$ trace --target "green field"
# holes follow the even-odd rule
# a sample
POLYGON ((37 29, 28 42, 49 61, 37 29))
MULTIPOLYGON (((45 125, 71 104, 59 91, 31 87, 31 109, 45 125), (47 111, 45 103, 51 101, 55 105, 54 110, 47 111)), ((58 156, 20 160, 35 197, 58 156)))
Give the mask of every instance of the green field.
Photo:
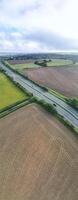
MULTIPOLYGON (((5 63, 9 65, 7 66, 9 66, 14 69, 18 71, 20 71, 24 69, 28 69, 32 68, 30 69, 35 68, 39 68, 40 66, 36 64, 32 63, 34 62, 30 63, 26 63, 22 64, 24 63, 20 64, 10 64, 10 63, 6 61, 5 63)), ((73 61, 69 60, 59 59, 54 59, 50 61, 47 61, 46 65, 47 63, 47 66, 53 66, 66 65, 73 64, 73 61)))
POLYGON ((73 61, 69 60, 59 59, 53 59, 52 61, 48 62, 47 61, 47 66, 53 66, 66 65, 73 64, 73 61))
POLYGON ((16 70, 20 71, 24 69, 33 68, 39 68, 39 65, 37 65, 33 63, 28 63, 24 64, 26 63, 22 64, 10 64, 7 62, 6 62, 9 66, 16 70))
POLYGON ((4 74, 0 72, 0 109, 6 108, 5 107, 15 103, 19 101, 21 101, 29 97, 24 93, 11 82, 4 74))

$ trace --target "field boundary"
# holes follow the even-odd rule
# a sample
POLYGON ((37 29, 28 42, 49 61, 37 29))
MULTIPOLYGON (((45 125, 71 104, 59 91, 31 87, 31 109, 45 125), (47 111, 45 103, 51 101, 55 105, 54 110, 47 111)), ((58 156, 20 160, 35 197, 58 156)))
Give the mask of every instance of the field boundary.
POLYGON ((62 95, 58 92, 57 91, 50 88, 48 88, 48 92, 51 94, 52 94, 56 97, 57 97, 61 100, 65 102, 66 102, 66 99, 70 99, 62 95))
POLYGON ((2 61, 2 62, 4 65, 15 73, 23 77, 23 78, 28 80, 32 82, 33 83, 34 83, 38 86, 45 91, 49 91, 48 90, 47 88, 43 86, 38 84, 38 83, 35 82, 27 76, 26 76, 20 72, 10 67, 12 66, 8 65, 5 61, 2 61))
POLYGON ((64 59, 52 59, 46 60, 48 59, 44 59, 42 60, 33 62, 36 64, 43 67, 59 67, 63 66, 61 67, 65 66, 69 65, 69 66, 73 64, 73 61, 72 60, 64 59), (60 62, 63 61, 63 63, 59 63, 59 64, 57 63, 60 62), (59 62, 57 62, 57 61, 58 61, 59 62), (55 63, 54 64, 54 62, 55 62, 55 63))
POLYGON ((32 100, 31 102, 31 99, 27 99, 25 100, 24 100, 17 104, 18 105, 12 104, 12 105, 5 108, 5 110, 1 111, 0 112, 0 119, 6 116, 7 115, 8 115, 13 112, 19 109, 20 108, 21 108, 27 105, 31 104, 32 100))
POLYGON ((20 90, 25 94, 28 95, 22 100, 17 100, 16 102, 4 107, 5 108, 1 108, 0 111, 0 118, 1 118, 16 110, 23 106, 28 104, 30 100, 33 95, 27 91, 21 86, 15 82, 12 78, 7 75, 5 71, 0 69, 0 72, 6 76, 9 81, 13 83, 16 87, 16 88, 20 90))
MULTIPOLYGON (((20 72, 24 69, 34 69, 36 65, 36 68, 39 68, 39 65, 35 64, 34 62, 30 63, 26 63, 22 64, 24 63, 20 64, 21 63, 17 64, 13 64, 9 63, 6 59, 5 64, 8 64, 9 66, 10 67, 18 72, 20 72), (24 68, 20 69, 17 69, 17 66, 25 66, 24 68), (28 66, 29 64, 31 65, 31 64, 35 66, 33 67, 26 67, 27 64, 28 66), (16 68, 13 68, 14 65, 16 68)), ((41 67, 42 67, 42 66, 41 65, 41 67)))
MULTIPOLYGON (((72 127, 72 130, 74 126, 74 130, 76 128, 77 129, 76 127, 71 124, 73 123, 71 123, 64 118, 63 122, 64 120, 64 124, 65 122, 67 126, 72 127)), ((70 112, 68 110, 68 114, 69 113, 73 116, 75 117, 73 118, 75 118, 78 119, 78 118, 76 118, 77 117, 70 112)), ((14 71, 14 72, 19 73, 13 69, 12 69, 9 67, 7 68, 9 68, 14 71)), ((61 106, 63 109, 67 111, 64 107, 61 106)), ((50 105, 48 103, 45 103, 46 106, 47 104, 50 105)), ((78 130, 74 132, 78 133, 78 130)), ((52 105, 52 110, 54 108, 52 105)), ((27 78, 23 76, 25 79, 27 78)), ((61 116, 60 114, 57 115, 61 116)), ((34 98, 33 96, 34 100, 36 99, 34 98)), ((21 75, 20 72, 19 74, 21 75)), ((51 109, 51 104, 50 107, 51 109)), ((57 105, 59 105, 58 103, 57 105)), ((29 80, 30 80, 30 79, 29 78, 29 80)), ((53 100, 53 102, 54 102, 54 101, 53 100)), ((63 118, 64 117, 62 117, 62 118, 63 118)))
MULTIPOLYGON (((25 79, 27 79, 31 81, 31 82, 36 84, 37 86, 41 87, 44 91, 48 91, 48 88, 40 85, 32 80, 28 78, 29 77, 22 74, 14 69, 13 69, 9 66, 8 65, 8 64, 5 64, 5 61, 2 61, 4 65, 6 65, 6 67, 10 69, 15 73, 19 74, 20 75, 25 79)), ((71 114, 73 113, 68 111, 68 113, 69 113, 76 119, 78 119, 75 115, 71 114)), ((23 91, 27 92, 26 91, 25 89, 24 91, 24 88, 20 86, 20 85, 16 83, 13 81, 16 85, 19 85, 20 88, 23 89, 23 91)), ((57 105, 60 105, 60 107, 67 111, 65 108, 66 107, 61 106, 58 102, 57 105)), ((57 103, 55 101, 52 102, 57 103)), ((12 80, 14 79, 9 78, 12 80)), ((9 77, 8 74, 7 76, 9 77)), ((32 95, 31 93, 30 95, 32 95)))
MULTIPOLYGON (((64 110, 70 114, 76 119, 78 120, 78 116, 77 118, 76 115, 72 114, 73 113, 67 110, 66 109, 63 105, 62 107, 59 103, 56 103, 53 99, 52 102, 53 102, 57 105, 64 109, 64 110)), ((46 97, 50 100, 52 100, 48 97, 46 97)), ((45 96, 45 95, 44 94, 44 96, 45 96)))
POLYGON ((14 82, 13 78, 8 75, 5 71, 5 70, 0 69, 0 72, 2 72, 14 85, 20 90, 29 96, 33 96, 31 95, 33 94, 23 88, 22 86, 15 81, 14 82))
POLYGON ((78 129, 74 126, 67 120, 61 115, 60 115, 52 105, 48 103, 44 103, 46 102, 43 100, 39 100, 39 99, 35 97, 31 97, 30 99, 21 101, 19 104, 10 106, 0 113, 0 119, 19 109, 25 106, 30 105, 34 103, 35 103, 40 106, 44 109, 47 110, 45 111, 53 115, 53 117, 55 117, 65 126, 69 129, 75 134, 78 136, 78 129))
POLYGON ((37 98, 33 97, 34 101, 35 102, 41 106, 47 111, 51 114, 53 114, 53 116, 55 116, 62 124, 68 128, 74 133, 78 136, 78 128, 77 128, 74 126, 67 120, 61 115, 60 115, 52 105, 48 103, 44 103, 46 102, 44 100, 40 100, 37 98))

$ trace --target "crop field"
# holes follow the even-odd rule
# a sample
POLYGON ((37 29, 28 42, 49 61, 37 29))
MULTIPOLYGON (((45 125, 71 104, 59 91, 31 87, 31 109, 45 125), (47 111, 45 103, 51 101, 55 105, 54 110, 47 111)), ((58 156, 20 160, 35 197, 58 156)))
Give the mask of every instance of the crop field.
POLYGON ((17 64, 11 65, 12 68, 17 70, 20 71, 23 69, 34 68, 39 68, 39 65, 37 65, 33 63, 28 63, 24 64, 17 64))
POLYGON ((20 64, 32 63, 33 61, 29 59, 30 60, 24 59, 25 60, 19 59, 20 60, 17 59, 13 60, 15 59, 11 60, 8 60, 8 63, 13 65, 20 64))
MULTIPOLYGON (((6 64, 7 62, 10 66, 11 67, 16 70, 20 71, 24 69, 41 68, 40 67, 40 65, 34 64, 35 60, 8 60, 8 63, 6 60, 6 64)), ((68 65, 74 63, 70 60, 58 59, 53 59, 52 61, 48 62, 47 61, 47 66, 55 66, 64 65, 68 65)))
POLYGON ((6 108, 5 107, 10 105, 18 101, 20 101, 29 97, 25 94, 12 83, 3 73, 0 73, 0 109, 6 108))
POLYGON ((27 68, 25 69, 34 68, 39 68, 39 65, 35 64, 34 65, 34 61, 33 63, 30 59, 30 61, 24 60, 13 60, 15 61, 11 60, 13 61, 10 60, 9 62, 5 62, 9 64, 9 66, 16 70, 21 71, 21 70, 27 68))
POLYGON ((58 59, 53 59, 52 61, 48 62, 47 63, 48 68, 50 66, 54 66, 67 65, 73 64, 74 63, 70 60, 58 59))
POLYGON ((23 108, 19 110, 0 120, 0 199, 3 200, 34 200, 77 200, 78 198, 78 141, 76 137, 67 129, 59 122, 40 107, 34 104, 23 108))
POLYGON ((42 85, 57 91, 58 92, 63 95, 69 97, 78 97, 78 65, 70 65, 72 66, 67 65, 69 66, 57 67, 48 67, 36 69, 33 69, 23 70, 24 75, 26 74, 28 77, 34 81, 35 81, 40 84, 42 84, 42 85))

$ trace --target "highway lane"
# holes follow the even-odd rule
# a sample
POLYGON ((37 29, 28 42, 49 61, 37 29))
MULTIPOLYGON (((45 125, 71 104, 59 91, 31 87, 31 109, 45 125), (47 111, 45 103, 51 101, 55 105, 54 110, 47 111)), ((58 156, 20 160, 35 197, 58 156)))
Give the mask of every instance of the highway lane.
POLYGON ((63 116, 75 126, 78 127, 78 112, 70 106, 68 105, 64 102, 58 98, 48 92, 45 92, 42 88, 38 86, 34 83, 31 82, 31 81, 24 78, 20 75, 16 74, 16 72, 14 72, 10 69, 5 66, 5 65, 0 62, 0 67, 4 69, 8 75, 9 76, 13 78, 15 82, 17 82, 25 89, 32 93, 33 93, 34 96, 39 98, 40 99, 44 100, 46 103, 50 103, 52 106, 55 102, 56 106, 56 108, 57 112, 63 116))

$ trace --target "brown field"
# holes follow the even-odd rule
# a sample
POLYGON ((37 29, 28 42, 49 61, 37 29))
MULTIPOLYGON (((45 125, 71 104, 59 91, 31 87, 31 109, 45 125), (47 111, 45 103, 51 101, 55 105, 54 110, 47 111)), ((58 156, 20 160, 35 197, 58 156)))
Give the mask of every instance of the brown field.
POLYGON ((78 64, 77 66, 73 65, 69 66, 53 67, 48 67, 36 69, 24 69, 23 72, 25 76, 25 74, 28 75, 32 80, 36 81, 36 82, 48 87, 55 90, 60 93, 68 97, 78 96, 78 64))
POLYGON ((8 60, 9 65, 10 64, 14 64, 12 65, 17 64, 22 64, 31 63, 35 61, 33 60, 26 60, 28 59, 24 60, 26 59, 22 60, 21 59, 17 60, 8 60))
POLYGON ((0 120, 0 200, 77 200, 78 198, 78 142, 77 138, 60 123, 46 112, 39 107, 35 105, 31 106, 25 107, 19 110, 0 120))

